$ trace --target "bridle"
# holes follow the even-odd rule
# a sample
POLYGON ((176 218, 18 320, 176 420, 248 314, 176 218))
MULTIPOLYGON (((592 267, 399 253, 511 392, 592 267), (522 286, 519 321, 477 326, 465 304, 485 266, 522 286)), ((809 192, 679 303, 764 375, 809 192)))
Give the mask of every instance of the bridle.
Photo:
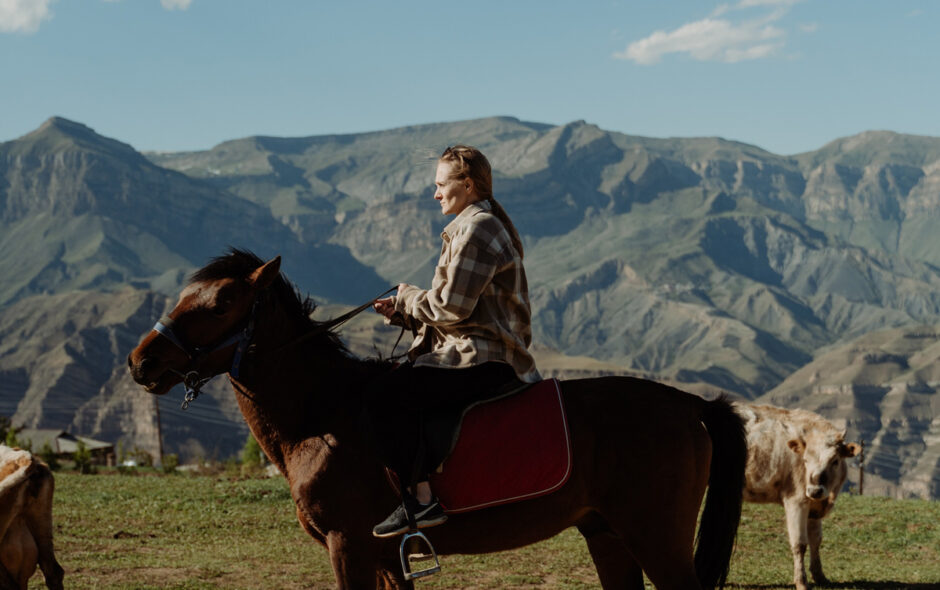
MULTIPOLYGON (((175 329, 176 322, 167 315, 160 318, 152 329, 166 338, 189 358, 189 364, 181 371, 169 368, 169 371, 181 377, 186 392, 180 409, 186 410, 193 401, 200 395, 202 387, 220 373, 215 373, 206 377, 201 377, 200 368, 207 356, 236 344, 231 366, 228 372, 230 376, 237 379, 240 374, 242 360, 254 334, 257 311, 261 295, 259 294, 245 319, 237 325, 230 334, 221 338, 217 343, 199 347, 190 345, 175 329)), ((378 300, 398 288, 394 287, 387 290, 373 299, 338 317, 318 325, 289 342, 271 351, 265 351, 265 355, 280 353, 317 335, 339 327, 353 317, 372 306, 378 300)))
POLYGON ((169 371, 181 376, 185 391, 184 400, 180 407, 185 411, 201 392, 201 388, 213 378, 216 374, 201 378, 200 369, 205 359, 212 354, 233 345, 237 345, 229 373, 233 377, 237 378, 240 373, 241 361, 254 332, 258 300, 256 298, 247 317, 234 330, 230 335, 222 338, 216 344, 200 347, 189 345, 175 329, 176 322, 168 316, 164 316, 154 324, 153 330, 166 338, 189 358, 189 363, 182 372, 171 368, 169 371))

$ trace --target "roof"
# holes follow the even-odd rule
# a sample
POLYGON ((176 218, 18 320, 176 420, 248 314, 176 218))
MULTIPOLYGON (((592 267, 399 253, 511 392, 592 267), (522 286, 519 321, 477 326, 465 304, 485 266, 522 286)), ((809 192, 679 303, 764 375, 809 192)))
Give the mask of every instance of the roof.
POLYGON ((47 442, 56 454, 71 454, 77 451, 79 442, 83 442, 87 449, 91 451, 113 449, 113 444, 111 443, 74 435, 59 429, 23 429, 16 433, 16 438, 24 444, 28 443, 33 452, 38 452, 47 442))

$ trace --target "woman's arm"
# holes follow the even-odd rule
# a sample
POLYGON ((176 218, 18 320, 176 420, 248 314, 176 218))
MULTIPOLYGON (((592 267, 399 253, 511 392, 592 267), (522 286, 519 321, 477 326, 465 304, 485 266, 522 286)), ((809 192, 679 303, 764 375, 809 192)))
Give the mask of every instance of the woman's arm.
POLYGON ((440 326, 458 323, 468 317, 474 309, 480 296, 495 275, 497 268, 497 256, 486 248, 478 246, 478 241, 474 239, 455 240, 449 265, 437 266, 431 289, 423 290, 411 285, 403 284, 399 286, 398 294, 394 299, 394 309, 419 322, 434 326, 440 326))

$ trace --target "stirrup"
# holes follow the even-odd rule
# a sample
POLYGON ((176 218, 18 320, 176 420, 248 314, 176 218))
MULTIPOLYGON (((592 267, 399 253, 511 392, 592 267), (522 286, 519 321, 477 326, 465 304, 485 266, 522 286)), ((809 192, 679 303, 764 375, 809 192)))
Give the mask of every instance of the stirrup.
POLYGON ((400 557, 405 580, 408 581, 434 574, 441 570, 441 566, 435 551, 428 538, 420 531, 414 530, 403 535, 400 547, 400 557), (427 561, 433 559, 434 564, 422 570, 412 571, 411 561, 427 561))

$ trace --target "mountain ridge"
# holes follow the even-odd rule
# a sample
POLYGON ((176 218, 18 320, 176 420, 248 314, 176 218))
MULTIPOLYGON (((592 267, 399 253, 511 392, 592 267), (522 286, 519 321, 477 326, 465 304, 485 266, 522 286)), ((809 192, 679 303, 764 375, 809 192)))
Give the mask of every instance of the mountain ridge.
MULTIPOLYGON (((0 316, 19 304, 34 303, 41 316, 42 297, 78 288, 106 291, 120 298, 124 284, 172 297, 188 271, 223 251, 223 238, 250 226, 259 253, 282 254, 289 277, 321 300, 359 302, 401 281, 428 286, 438 252, 440 230, 446 222, 431 196, 434 164, 441 148, 459 142, 475 144, 493 161, 495 193, 523 233, 532 304, 534 344, 551 375, 640 374, 708 395, 723 389, 745 400, 763 397, 829 350, 876 331, 940 323, 940 242, 930 223, 940 212, 940 138, 873 132, 832 141, 816 152, 781 157, 755 146, 717 138, 647 138, 611 132, 580 120, 559 127, 497 117, 354 134, 292 138, 251 137, 227 141, 209 150, 171 154, 125 154, 126 144, 98 136, 85 125, 55 119, 20 143, 0 143, 0 196, 4 212, 11 197, 34 207, 0 219, 0 273, 29 280, 0 291, 0 316), (107 203, 123 199, 139 209, 119 215, 107 203), (85 160, 59 157, 70 149, 82 153, 85 160), (216 226, 205 226, 202 212, 211 212, 216 226)), ((35 367, 14 363, 6 370, 13 384, 40 380, 35 367)), ((390 336, 372 324, 357 335, 365 351, 390 336)), ((905 471, 883 471, 901 489, 933 494, 935 487, 904 487, 905 471)), ((67 359, 78 364, 88 342, 73 335, 67 359)), ((860 435, 892 431, 860 419, 860 435)), ((25 347, 32 337, 11 330, 7 337, 25 347)), ((207 449, 212 445, 195 439, 184 448, 207 449)), ((81 425, 99 424, 86 409, 81 425)), ((919 462, 920 478, 937 476, 919 462)))

